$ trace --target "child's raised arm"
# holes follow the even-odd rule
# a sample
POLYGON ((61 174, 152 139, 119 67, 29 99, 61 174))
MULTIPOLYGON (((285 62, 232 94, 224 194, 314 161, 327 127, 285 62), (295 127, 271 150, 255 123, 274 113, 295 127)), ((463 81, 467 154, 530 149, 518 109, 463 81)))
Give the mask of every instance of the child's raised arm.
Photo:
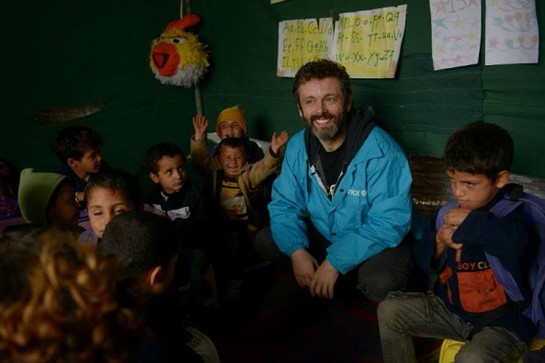
POLYGON ((271 139, 271 149, 274 155, 277 155, 281 147, 287 142, 289 137, 288 133, 285 130, 278 134, 275 131, 271 139))
POLYGON ((203 115, 198 114, 193 117, 194 135, 194 141, 198 141, 202 140, 205 136, 208 125, 208 121, 204 115, 203 115))

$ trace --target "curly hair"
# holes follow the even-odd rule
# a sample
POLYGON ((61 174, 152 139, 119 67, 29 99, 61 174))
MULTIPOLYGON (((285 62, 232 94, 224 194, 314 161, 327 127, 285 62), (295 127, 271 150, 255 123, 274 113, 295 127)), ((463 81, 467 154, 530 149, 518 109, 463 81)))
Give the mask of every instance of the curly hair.
POLYGON ((10 248, 0 247, 0 358, 1 362, 125 362, 134 361, 133 343, 137 341, 142 328, 143 316, 138 305, 120 304, 118 284, 120 267, 114 260, 97 256, 94 250, 82 245, 65 235, 48 231, 32 240, 10 248))
POLYGON ((102 142, 102 136, 90 128, 83 126, 69 126, 59 132, 54 138, 52 144, 52 149, 62 163, 66 163, 69 158, 79 160, 83 157, 86 150, 89 149, 98 149, 102 142))
POLYGON ((313 61, 311 61, 303 65, 296 73, 292 90, 294 97, 299 105, 299 87, 303 84, 313 79, 319 79, 319 80, 331 77, 333 78, 337 78, 341 84, 344 97, 348 100, 352 94, 350 83, 350 77, 346 71, 345 67, 334 61, 327 59, 320 59, 313 61))
POLYGON ((158 165, 159 160, 164 156, 174 157, 180 155, 185 163, 185 157, 182 149, 178 146, 172 143, 163 142, 156 144, 152 145, 147 151, 145 155, 145 162, 148 173, 152 173, 156 174, 159 172, 158 165))

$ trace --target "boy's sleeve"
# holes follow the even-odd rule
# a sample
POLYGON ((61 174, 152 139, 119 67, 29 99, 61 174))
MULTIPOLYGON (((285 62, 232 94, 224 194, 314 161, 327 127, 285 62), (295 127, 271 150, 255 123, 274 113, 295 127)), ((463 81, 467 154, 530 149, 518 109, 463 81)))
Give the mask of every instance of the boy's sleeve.
POLYGON ((249 165, 248 179, 247 181, 252 189, 257 186, 267 179, 270 175, 278 173, 280 168, 282 159, 280 157, 276 157, 271 154, 270 150, 268 150, 262 159, 254 163, 249 165))
POLYGON ((220 168, 218 163, 215 159, 211 157, 207 139, 206 138, 196 141, 191 136, 190 145, 191 165, 197 170, 202 173, 205 173, 213 170, 217 170, 220 168))
POLYGON ((512 256, 524 254, 528 249, 532 239, 529 233, 531 229, 523 213, 517 209, 508 215, 503 217, 497 217, 494 214, 484 210, 476 210, 469 213, 464 221, 456 230, 453 235, 453 241, 463 241, 464 245, 480 247, 493 256, 511 258, 512 256))

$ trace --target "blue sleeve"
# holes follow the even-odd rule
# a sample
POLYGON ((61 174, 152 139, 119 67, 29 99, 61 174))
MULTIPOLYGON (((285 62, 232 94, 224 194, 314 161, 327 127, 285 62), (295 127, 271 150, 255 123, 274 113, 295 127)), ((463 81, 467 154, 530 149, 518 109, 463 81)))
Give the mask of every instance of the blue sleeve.
POLYGON ((306 180, 305 167, 306 157, 303 155, 303 166, 298 159, 298 154, 303 154, 304 151, 299 148, 296 142, 303 142, 296 134, 290 141, 282 165, 281 173, 276 179, 273 184, 272 195, 272 199, 268 206, 270 215, 270 225, 273 238, 281 251, 289 256, 295 251, 299 249, 308 247, 307 226, 304 218, 308 216, 305 199, 304 189, 306 180))

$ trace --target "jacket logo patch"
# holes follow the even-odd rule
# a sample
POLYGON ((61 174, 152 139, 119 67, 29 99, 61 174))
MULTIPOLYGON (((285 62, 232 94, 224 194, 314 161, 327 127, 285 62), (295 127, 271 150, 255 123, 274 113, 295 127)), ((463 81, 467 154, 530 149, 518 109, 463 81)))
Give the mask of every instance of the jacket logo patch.
POLYGON ((347 192, 348 195, 357 197, 361 197, 365 198, 367 195, 367 190, 365 189, 360 190, 356 189, 349 189, 347 192))

